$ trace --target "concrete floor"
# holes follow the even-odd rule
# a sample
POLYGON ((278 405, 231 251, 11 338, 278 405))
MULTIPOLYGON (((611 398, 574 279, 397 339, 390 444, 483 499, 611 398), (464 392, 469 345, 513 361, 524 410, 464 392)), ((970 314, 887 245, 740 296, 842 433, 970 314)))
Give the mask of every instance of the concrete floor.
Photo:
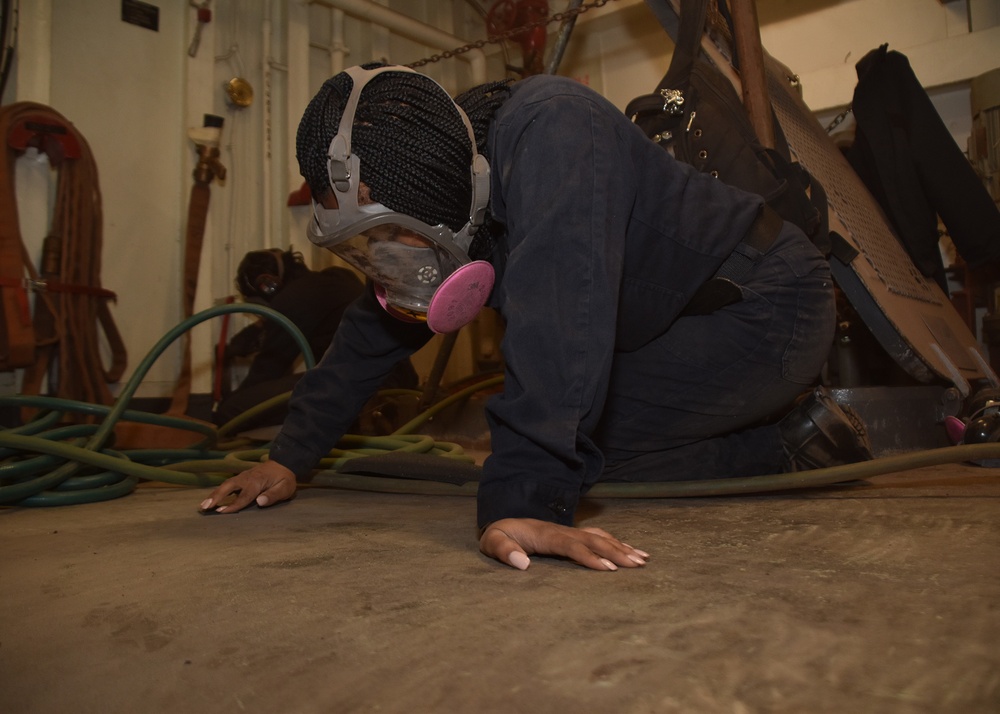
POLYGON ((586 523, 601 526, 654 556, 646 569, 592 572, 558 560, 539 558, 523 573, 480 556, 474 537, 474 500, 467 497, 412 496, 308 488, 291 504, 229 516, 197 514, 202 490, 150 485, 112 502, 57 508, 0 510, 0 712, 172 712, 346 713, 351 712, 601 712, 628 714, 671 712, 997 713, 1000 709, 1000 479, 996 470, 956 464, 879 477, 856 487, 709 499, 590 501, 582 514, 586 523))

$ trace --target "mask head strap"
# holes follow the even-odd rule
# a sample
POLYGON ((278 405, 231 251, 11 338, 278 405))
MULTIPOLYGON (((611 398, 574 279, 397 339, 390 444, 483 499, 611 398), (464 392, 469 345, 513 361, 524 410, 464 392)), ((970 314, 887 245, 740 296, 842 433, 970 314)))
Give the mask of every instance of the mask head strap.
MULTIPOLYGON (((351 138, 354 118, 363 88, 378 75, 386 71, 420 74, 410 68, 399 66, 379 67, 371 70, 356 66, 343 70, 352 79, 352 89, 339 124, 337 133, 331 141, 328 152, 328 174, 331 187, 335 190, 338 204, 343 206, 346 199, 349 209, 357 209, 357 193, 360 182, 359 172, 360 162, 357 155, 351 153, 351 138)), ((478 153, 474 132, 467 116, 460 106, 452 102, 468 133, 473 157, 470 168, 472 194, 468 222, 454 237, 454 241, 463 252, 467 252, 477 228, 483 223, 489 199, 490 183, 490 167, 485 157, 478 153)), ((435 82, 442 92, 447 93, 441 85, 435 82)))

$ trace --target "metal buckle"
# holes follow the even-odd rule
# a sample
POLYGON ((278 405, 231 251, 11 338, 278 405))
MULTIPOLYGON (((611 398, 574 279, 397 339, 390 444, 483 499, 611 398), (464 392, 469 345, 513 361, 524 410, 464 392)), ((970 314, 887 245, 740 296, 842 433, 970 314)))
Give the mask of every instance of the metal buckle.
POLYGON ((663 98, 664 101, 662 110, 672 116, 677 116, 683 113, 684 96, 681 90, 671 89, 661 89, 659 93, 663 98))

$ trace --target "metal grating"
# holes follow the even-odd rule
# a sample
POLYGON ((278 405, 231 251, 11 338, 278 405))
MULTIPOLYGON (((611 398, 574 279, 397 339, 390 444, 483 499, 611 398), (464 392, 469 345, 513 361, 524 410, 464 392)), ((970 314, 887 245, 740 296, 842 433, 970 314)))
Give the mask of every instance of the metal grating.
MULTIPOLYGON (((981 353, 976 339, 937 284, 919 272, 891 228, 879 205, 787 79, 794 74, 764 51, 764 56, 770 100, 794 157, 823 185, 829 202, 831 227, 859 252, 849 266, 835 259, 830 261, 834 279, 889 355, 917 381, 927 383, 942 380, 953 383, 963 395, 968 394, 972 381, 986 379, 992 384, 998 381, 981 353)), ((702 50, 741 93, 739 77, 731 65, 727 44, 721 37, 702 37, 702 50)), ((670 37, 677 42, 679 0, 645 0, 670 37)))
POLYGON ((951 382, 964 394, 968 392, 971 380, 996 378, 984 367, 976 340, 937 284, 919 272, 893 231, 881 208, 787 79, 792 73, 765 53, 769 93, 773 108, 795 158, 822 184, 828 195, 831 229, 841 234, 860 254, 847 266, 834 259, 831 263, 835 279, 887 352, 914 378, 925 383, 941 378, 951 382))

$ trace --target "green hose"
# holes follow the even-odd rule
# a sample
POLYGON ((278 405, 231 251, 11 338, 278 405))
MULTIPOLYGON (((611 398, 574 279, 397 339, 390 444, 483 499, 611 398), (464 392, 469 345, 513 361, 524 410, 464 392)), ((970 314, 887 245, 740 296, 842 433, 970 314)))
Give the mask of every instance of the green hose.
MULTIPOLYGON (((207 319, 234 312, 253 313, 276 321, 292 335, 304 357, 306 369, 316 365, 306 338, 288 318, 268 307, 249 304, 232 304, 212 307, 189 318, 171 330, 148 352, 112 406, 88 404, 59 398, 25 395, 0 398, 0 406, 40 409, 36 417, 24 425, 0 431, 0 505, 38 506, 79 504, 113 499, 130 493, 143 480, 198 487, 210 487, 257 464, 267 456, 267 449, 246 449, 251 440, 232 438, 242 425, 271 408, 288 400, 289 392, 258 405, 220 427, 190 419, 127 409, 127 405, 156 359, 181 335, 207 319), (199 443, 183 449, 141 449, 121 451, 112 450, 113 429, 121 421, 144 423, 192 432, 203 437, 199 443), (58 426, 68 412, 100 420, 97 424, 58 426)), ((479 390, 498 384, 496 377, 463 390, 438 403, 387 438, 345 435, 320 465, 323 469, 335 469, 352 459, 398 451, 444 457, 472 463, 460 446, 408 433, 445 408, 479 390)), ((401 394, 402 390, 389 390, 382 394, 401 394)))
MULTIPOLYGON (((26 506, 69 505, 107 500, 127 495, 143 480, 193 487, 211 487, 267 458, 267 448, 245 448, 249 441, 230 436, 258 414, 288 400, 290 392, 268 400, 218 428, 199 421, 126 409, 128 404, 155 360, 181 335, 203 321, 228 313, 245 312, 275 320, 293 336, 309 369, 316 364, 307 341, 291 321, 269 307, 246 304, 214 306, 187 319, 167 333, 142 361, 111 407, 40 396, 0 397, 0 406, 29 407, 41 410, 31 422, 0 432, 0 504, 26 506), (140 449, 120 451, 111 448, 114 427, 122 420, 186 430, 203 437, 199 443, 183 449, 140 449), (99 420, 97 424, 59 425, 66 413, 82 414, 99 420)), ((814 471, 725 479, 676 482, 598 483, 587 494, 592 498, 664 498, 751 494, 829 485, 933 465, 1000 459, 1000 444, 990 443, 940 448, 814 471)), ((502 375, 472 385, 435 404, 390 435, 381 437, 345 435, 312 475, 311 485, 352 490, 433 495, 476 495, 477 482, 458 484, 339 472, 349 460, 401 451, 473 463, 460 446, 411 433, 443 410, 474 393, 503 383, 502 375)))
MULTIPOLYGON (((935 465, 985 460, 1000 459, 1000 443, 953 446, 915 452, 845 465, 799 472, 721 479, 622 483, 602 482, 595 485, 586 493, 587 497, 609 499, 677 498, 745 495, 828 486, 935 465)), ((314 486, 388 493, 469 496, 476 495, 478 483, 474 481, 458 484, 336 472, 336 468, 316 471, 309 482, 314 486)))
POLYGON ((128 410, 127 406, 154 362, 178 337, 202 322, 220 315, 237 312, 257 314, 277 322, 290 333, 303 354, 307 369, 316 363, 304 336, 290 320, 280 313, 265 306, 246 304, 233 304, 214 307, 193 315, 169 331, 146 355, 111 407, 102 406, 55 398, 23 395, 0 398, 0 406, 39 407, 44 410, 36 419, 20 427, 0 432, 0 458, 6 458, 8 467, 19 452, 62 458, 62 462, 49 471, 53 459, 35 458, 31 462, 40 469, 30 474, 13 468, 13 474, 0 472, 0 504, 37 505, 60 505, 108 500, 131 492, 140 478, 189 485, 209 485, 222 481, 218 475, 206 474, 201 476, 171 471, 160 466, 136 463, 128 451, 112 453, 108 448, 115 426, 122 420, 153 424, 191 431, 204 437, 200 443, 192 447, 199 456, 212 459, 217 455, 208 449, 217 441, 216 427, 193 420, 128 410), (60 441, 67 435, 49 428, 67 412, 83 414, 103 419, 98 425, 81 427, 86 436, 71 442, 60 441), (98 486, 77 488, 82 484, 95 482, 93 473, 82 473, 85 465, 106 470, 96 474, 98 486))

